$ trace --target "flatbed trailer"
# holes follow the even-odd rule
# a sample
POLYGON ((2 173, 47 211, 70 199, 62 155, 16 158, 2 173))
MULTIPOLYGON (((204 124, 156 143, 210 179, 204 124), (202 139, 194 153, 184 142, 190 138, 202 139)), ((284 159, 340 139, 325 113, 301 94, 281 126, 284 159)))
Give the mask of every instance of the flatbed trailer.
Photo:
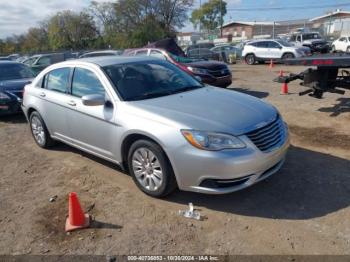
POLYGON ((345 94, 345 90, 350 90, 350 71, 345 69, 350 68, 350 54, 331 54, 327 55, 321 55, 290 59, 284 60, 283 63, 287 65, 295 65, 308 66, 309 68, 298 74, 290 74, 286 76, 280 76, 273 81, 283 83, 288 83, 295 80, 301 80, 300 86, 301 85, 309 88, 308 89, 299 93, 299 95, 304 95, 308 94, 313 97, 320 99, 322 98, 324 93, 328 92, 341 94, 345 94))

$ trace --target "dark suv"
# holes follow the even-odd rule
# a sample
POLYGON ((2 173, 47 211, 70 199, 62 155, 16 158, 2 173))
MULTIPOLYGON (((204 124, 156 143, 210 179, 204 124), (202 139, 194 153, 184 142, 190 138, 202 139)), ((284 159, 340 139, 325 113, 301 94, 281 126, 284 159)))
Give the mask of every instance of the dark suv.
POLYGON ((144 48, 128 50, 123 54, 130 56, 151 56, 159 58, 167 61, 174 64, 186 72, 194 76, 200 77, 201 81, 204 83, 219 87, 228 87, 232 82, 232 76, 231 72, 225 63, 217 61, 209 61, 197 59, 193 59, 186 57, 179 56, 172 54, 164 49, 156 48, 148 48, 146 47, 144 48))

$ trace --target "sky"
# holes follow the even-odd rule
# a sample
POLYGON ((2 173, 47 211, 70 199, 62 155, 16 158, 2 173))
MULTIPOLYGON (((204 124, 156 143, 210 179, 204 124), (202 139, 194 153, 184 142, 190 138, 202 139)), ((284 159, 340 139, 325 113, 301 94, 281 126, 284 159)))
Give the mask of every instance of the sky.
MULTIPOLYGON (((339 8, 343 10, 350 10, 350 1, 344 0, 226 0, 227 4, 228 12, 224 18, 225 22, 232 20, 245 21, 273 21, 299 19, 316 17, 323 14, 327 11, 339 8), (245 11, 246 9, 267 8, 273 8, 275 7, 282 7, 287 9, 279 10, 245 11), (294 9, 295 6, 300 7, 305 5, 313 7, 322 5, 324 7, 316 8, 302 8, 294 9), (348 5, 338 6, 345 3, 348 5)), ((91 0, 0 0, 0 38, 4 38, 16 34, 24 33, 29 28, 35 26, 41 21, 59 11, 64 10, 80 11, 89 6, 91 0)), ((179 30, 183 32, 194 31, 190 22, 187 22, 185 27, 179 30)), ((200 0, 195 0, 194 8, 199 6, 200 0)), ((201 0, 202 4, 208 0, 201 0)), ((103 0, 98 0, 98 2, 103 2, 103 0)))

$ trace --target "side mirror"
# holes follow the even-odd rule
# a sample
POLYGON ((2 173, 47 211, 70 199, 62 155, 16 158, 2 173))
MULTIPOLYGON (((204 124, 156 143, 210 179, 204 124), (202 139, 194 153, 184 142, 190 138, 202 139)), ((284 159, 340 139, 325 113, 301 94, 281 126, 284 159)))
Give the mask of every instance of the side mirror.
POLYGON ((83 105, 90 106, 97 106, 104 105, 105 103, 105 97, 103 95, 97 94, 94 94, 90 95, 86 95, 82 97, 82 101, 83 105))

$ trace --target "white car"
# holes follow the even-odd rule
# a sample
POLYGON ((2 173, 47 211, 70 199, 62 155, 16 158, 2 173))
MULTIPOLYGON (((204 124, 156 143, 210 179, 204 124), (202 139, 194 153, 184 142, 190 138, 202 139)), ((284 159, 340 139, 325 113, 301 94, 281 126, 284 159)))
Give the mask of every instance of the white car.
POLYGON ((332 43, 332 51, 338 51, 350 53, 350 37, 346 37, 344 36, 339 38, 332 43))
POLYGON ((255 40, 247 43, 244 47, 242 54, 242 56, 245 60, 247 64, 252 65, 258 62, 263 62, 273 60, 277 61, 280 60, 293 58, 307 56, 311 54, 310 48, 304 47, 296 47, 289 43, 283 40, 278 39, 274 40, 270 39, 271 40, 255 40))

